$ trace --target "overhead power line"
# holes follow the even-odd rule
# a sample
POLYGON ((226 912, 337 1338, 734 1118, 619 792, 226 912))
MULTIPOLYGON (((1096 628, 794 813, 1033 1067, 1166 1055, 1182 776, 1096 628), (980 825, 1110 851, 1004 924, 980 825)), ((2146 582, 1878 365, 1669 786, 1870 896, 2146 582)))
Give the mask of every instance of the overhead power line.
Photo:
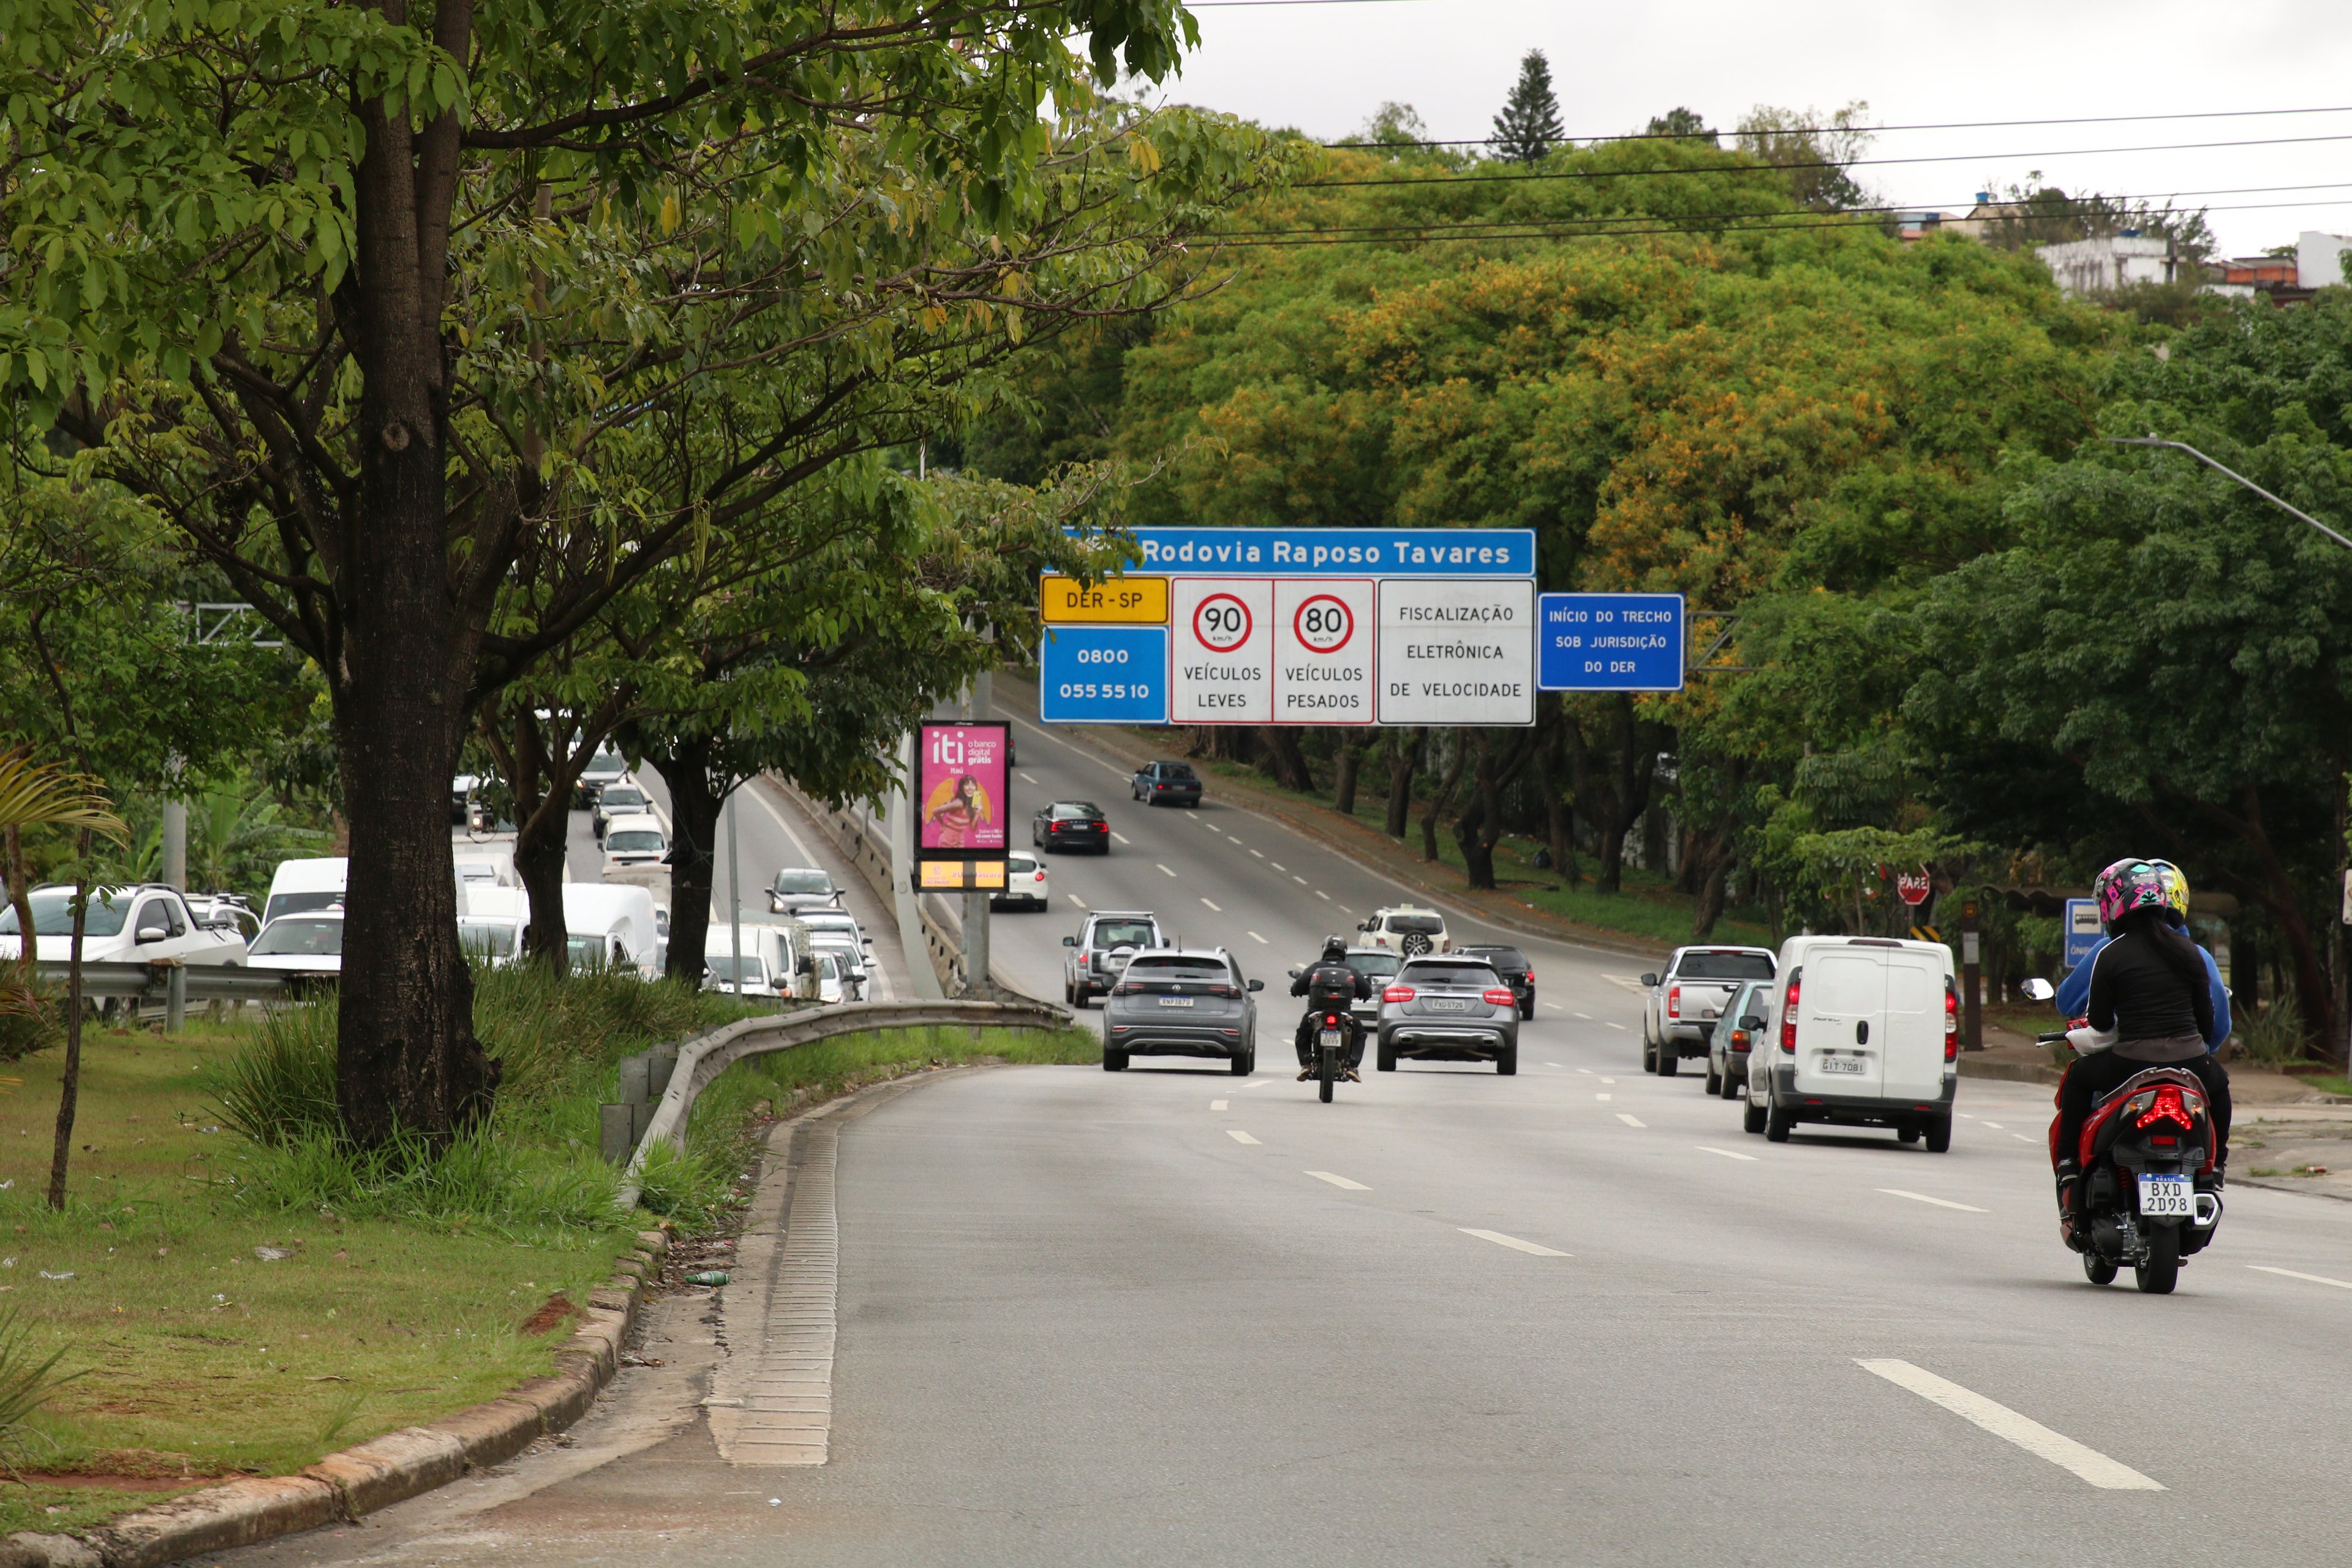
POLYGON ((1596 180, 1713 173, 1765 173, 1803 169, 1853 168, 1958 163, 1976 163, 2301 144, 2352 141, 2352 132, 2326 135, 2116 147, 1841 160, 1817 160, 1724 166, 1719 171, 1703 166, 1661 166, 1630 170, 1589 170, 1511 173, 1473 173, 1378 178, 1303 181, 1293 184, 1293 189, 1436 184, 1518 181, 1527 182, 1596 180))
MULTIPOLYGON (((1326 244, 1369 244, 1456 238, 1486 240, 1636 237, 1888 226, 1901 209, 1889 208, 1843 216, 1744 213, 1692 215, 1664 219, 1654 215, 1604 215, 1589 217, 1502 219, 1443 223, 1234 231, 1210 236, 1218 245, 1237 247, 1326 244)), ((2201 209, 2210 212, 2255 211, 2342 205, 2328 201, 2229 204, 2201 209)), ((2278 189, 2352 189, 2348 186, 2274 187, 2278 189)))
MULTIPOLYGON (((1923 122, 1879 126, 1825 126, 1775 127, 1760 133, 1787 135, 1858 132, 1871 135, 1927 131, 1996 129, 2326 114, 2352 113, 2352 106, 2320 106, 2305 108, 2153 113, 1952 122, 1923 122)), ((1563 138, 1563 145, 1647 141, 1686 141, 1743 134, 1737 130, 1686 132, 1626 132, 1563 138)), ((1352 140, 1324 143, 1327 147, 1360 150, 1401 147, 1493 146, 1495 138, 1484 138, 1368 142, 1352 140)), ((1202 4, 1266 4, 1274 0, 1199 0, 1202 4)), ((1284 0, 1287 3, 1343 3, 1339 0, 1284 0)))

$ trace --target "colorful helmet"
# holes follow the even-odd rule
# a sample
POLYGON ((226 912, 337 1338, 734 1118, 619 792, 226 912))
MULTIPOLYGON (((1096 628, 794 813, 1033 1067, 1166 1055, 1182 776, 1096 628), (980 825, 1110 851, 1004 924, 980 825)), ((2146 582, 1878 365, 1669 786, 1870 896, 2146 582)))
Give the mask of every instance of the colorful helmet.
POLYGON ((2112 928, 2129 912, 2137 909, 2168 907, 2168 900, 2165 879, 2156 866, 2136 858, 2114 862, 2099 874, 2093 888, 2102 922, 2112 928))
POLYGON ((2185 872, 2170 862, 2159 859, 2148 862, 2158 873, 2164 883, 2167 902, 2173 910, 2185 919, 2189 911, 2190 887, 2185 872))

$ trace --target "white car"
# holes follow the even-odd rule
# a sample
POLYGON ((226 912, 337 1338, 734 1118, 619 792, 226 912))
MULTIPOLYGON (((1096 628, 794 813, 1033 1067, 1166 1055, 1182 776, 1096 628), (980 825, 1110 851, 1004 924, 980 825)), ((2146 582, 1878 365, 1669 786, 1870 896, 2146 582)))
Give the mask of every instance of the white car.
MULTIPOLYGON (((199 923, 178 891, 160 883, 131 886, 103 886, 91 889, 84 922, 82 956, 85 963, 142 962, 170 958, 193 965, 236 965, 246 961, 248 944, 234 927, 199 923)), ((62 884, 35 887, 27 895, 32 908, 37 961, 65 963, 70 959, 74 889, 62 884)), ((22 954, 16 911, 12 901, 0 910, 0 956, 14 958, 22 954)))
POLYGON ((862 993, 868 978, 869 961, 866 952, 871 941, 865 936, 853 916, 839 910, 805 910, 794 917, 807 928, 811 950, 829 935, 837 939, 837 947, 843 957, 846 977, 862 993))
POLYGON ((457 921, 460 944, 497 967, 513 963, 521 956, 523 938, 529 917, 528 894, 520 888, 480 882, 460 882, 457 921))
POLYGON ((648 889, 630 884, 564 883, 562 891, 569 963, 579 970, 604 968, 617 972, 631 971, 648 982, 656 977, 661 942, 654 900, 648 889))
POLYGON ((865 1000, 868 976, 866 962, 861 948, 841 933, 819 930, 812 931, 809 941, 809 951, 813 956, 832 955, 846 985, 846 1000, 865 1000))
POLYGON ((1042 858, 1032 852, 1014 850, 1007 854, 1005 864, 1005 887, 991 895, 992 909, 1023 908, 1043 910, 1049 907, 1050 890, 1047 868, 1042 858))
POLYGON ((714 922, 707 932, 702 989, 752 996, 775 997, 787 993, 791 977, 775 962, 774 942, 761 941, 761 931, 748 926, 741 931, 741 968, 740 990, 736 983, 735 932, 726 924, 714 922))
POLYGON ((284 913, 330 908, 341 903, 347 886, 348 860, 344 857, 288 859, 276 868, 261 915, 264 924, 284 913))
POLYGON ((615 818, 649 814, 652 803, 643 789, 626 776, 605 785, 600 792, 592 813, 592 823, 596 837, 601 843, 615 818))
POLYGON ((817 999, 824 1004, 837 1004, 849 999, 850 982, 843 971, 838 952, 820 950, 812 954, 817 979, 817 999))
POLYGON ((1353 945, 1391 951, 1406 957, 1451 952, 1453 946, 1444 916, 1434 910, 1409 905, 1380 909, 1358 928, 1363 934, 1361 942, 1353 945))
POLYGON ((647 813, 616 816, 608 821, 604 838, 604 866, 607 870, 619 866, 660 864, 669 850, 667 837, 658 819, 647 813))
POLYGON ((308 974, 340 974, 344 936, 344 910, 338 907, 326 910, 306 910, 280 916, 266 923, 253 942, 247 963, 254 969, 308 974))

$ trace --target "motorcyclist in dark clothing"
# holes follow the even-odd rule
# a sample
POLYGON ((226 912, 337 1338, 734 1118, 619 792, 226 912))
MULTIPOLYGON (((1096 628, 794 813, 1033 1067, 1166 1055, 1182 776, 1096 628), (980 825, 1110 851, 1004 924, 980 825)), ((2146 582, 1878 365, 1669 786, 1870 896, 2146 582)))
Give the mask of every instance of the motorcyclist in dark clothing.
POLYGON ((2116 937, 2095 955, 2085 1015, 2091 1028, 2117 1036, 2114 1047, 2082 1056, 2069 1067, 2058 1090, 2057 1176, 2061 1216, 2073 1216, 2080 1184, 2079 1142, 2083 1127, 2099 1099, 2140 1071, 2154 1066, 2178 1067, 2195 1075, 2204 1086, 2215 1137, 2214 1178, 2218 1185, 2226 1165, 2231 1108, 2227 1073, 2205 1044, 2214 1026, 2210 988, 2203 960, 2189 937, 2171 924, 2161 875, 2145 862, 2126 861, 2107 868, 2095 885, 2102 913, 2116 937))
POLYGON ((1319 962, 1298 973, 1291 987, 1291 995, 1307 997, 1308 1004, 1297 1030, 1296 1044, 1302 1081, 1313 1076, 1312 1041, 1322 1016, 1335 1013, 1345 1021, 1351 1039, 1345 1068, 1348 1081, 1360 1082, 1359 1069, 1364 1051, 1363 1031, 1353 1023, 1351 1003, 1371 995, 1371 981, 1346 962, 1346 942, 1337 935, 1327 938, 1319 962))

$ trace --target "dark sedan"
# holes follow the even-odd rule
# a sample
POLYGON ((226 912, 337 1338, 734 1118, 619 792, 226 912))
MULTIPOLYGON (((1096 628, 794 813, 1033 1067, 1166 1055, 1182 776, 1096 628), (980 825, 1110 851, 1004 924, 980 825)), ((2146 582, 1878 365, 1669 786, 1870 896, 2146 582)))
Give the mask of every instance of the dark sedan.
POLYGON ((1131 782, 1132 798, 1149 805, 1178 805, 1197 808, 1202 802, 1202 782, 1189 763, 1157 761, 1148 764, 1133 775, 1131 782))
POLYGON ((1099 854, 1108 854, 1110 836, 1108 823, 1099 807, 1087 801, 1064 801, 1048 804, 1033 817, 1033 845, 1049 852, 1066 849, 1091 850, 1099 854))
POLYGON ((1515 992, 1521 1017, 1531 1017, 1536 1003, 1535 978, 1531 963, 1520 950, 1509 946, 1476 945, 1454 949, 1460 955, 1486 960, 1515 992))

